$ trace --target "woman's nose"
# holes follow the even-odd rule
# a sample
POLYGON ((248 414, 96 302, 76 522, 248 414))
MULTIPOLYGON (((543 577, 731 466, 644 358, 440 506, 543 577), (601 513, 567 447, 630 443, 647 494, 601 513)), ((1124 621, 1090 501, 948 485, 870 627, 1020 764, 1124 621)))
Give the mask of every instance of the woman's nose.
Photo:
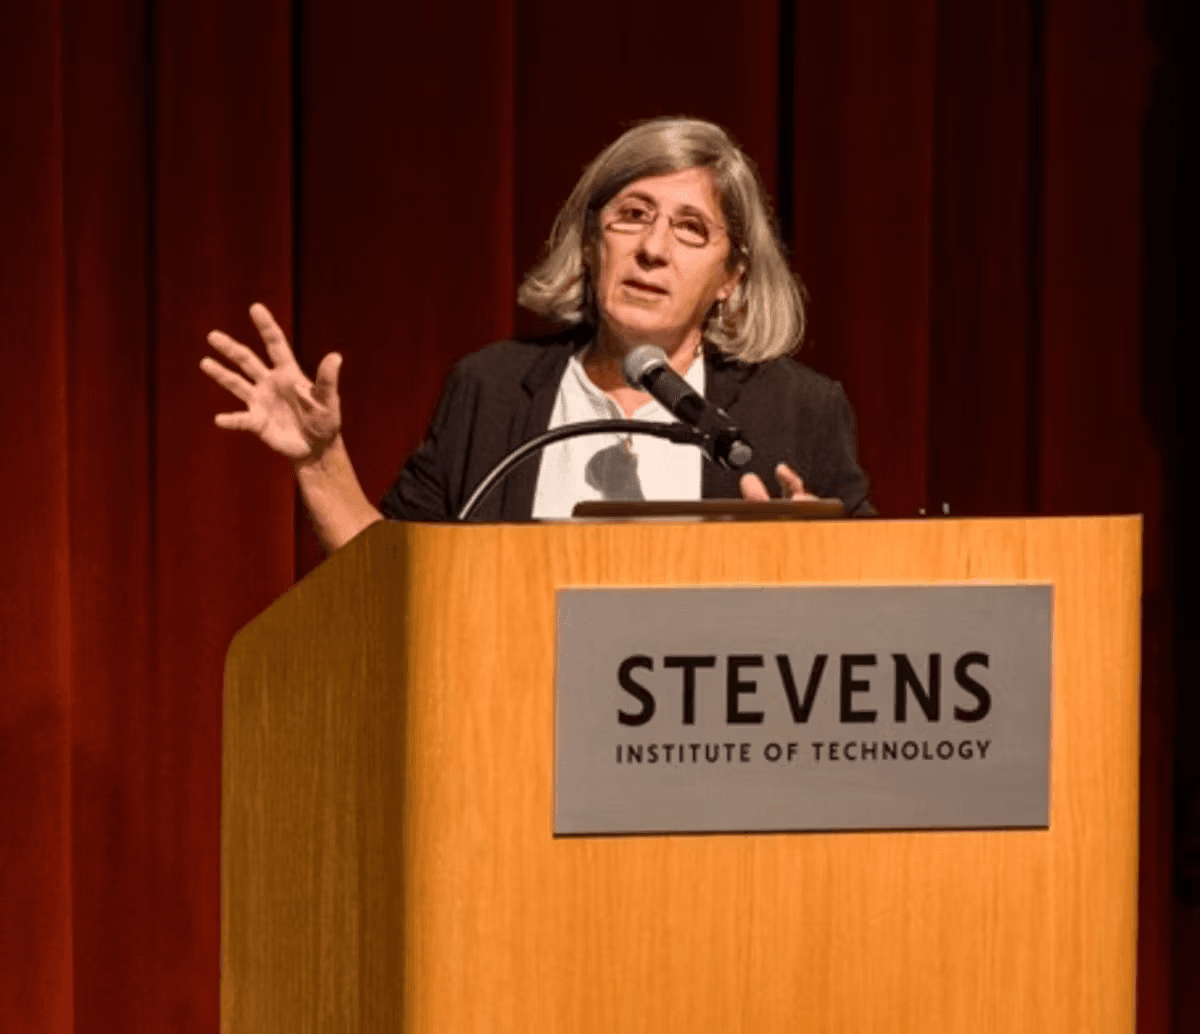
POLYGON ((645 258, 650 264, 660 264, 665 262, 669 245, 669 238, 671 233, 669 221, 665 216, 661 215, 642 233, 638 254, 639 259, 645 258))

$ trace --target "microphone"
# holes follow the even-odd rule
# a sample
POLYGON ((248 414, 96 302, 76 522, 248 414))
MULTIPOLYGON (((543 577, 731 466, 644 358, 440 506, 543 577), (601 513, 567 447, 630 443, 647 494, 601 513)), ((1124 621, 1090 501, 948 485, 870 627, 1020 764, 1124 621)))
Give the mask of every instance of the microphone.
POLYGON ((697 393, 671 367, 663 350, 651 344, 642 344, 628 352, 623 362, 623 373, 629 385, 649 393, 680 420, 696 428, 705 436, 704 450, 710 459, 731 470, 738 470, 746 466, 752 458, 751 446, 723 410, 713 405, 697 393))

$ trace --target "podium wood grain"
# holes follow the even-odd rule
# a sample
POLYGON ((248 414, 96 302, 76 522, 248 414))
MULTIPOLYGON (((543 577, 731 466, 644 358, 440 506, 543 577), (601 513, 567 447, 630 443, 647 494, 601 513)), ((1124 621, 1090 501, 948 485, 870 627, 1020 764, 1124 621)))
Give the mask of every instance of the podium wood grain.
POLYGON ((1137 517, 979 521, 507 526, 377 525, 351 543, 243 630, 231 647, 226 679, 222 833, 222 1029, 229 1032, 756 1032, 1124 1032, 1133 1031, 1136 918, 1140 527, 1137 517), (689 836, 556 839, 552 836, 554 593, 559 586, 967 582, 1047 581, 1054 584, 1051 827, 1044 831, 689 836))

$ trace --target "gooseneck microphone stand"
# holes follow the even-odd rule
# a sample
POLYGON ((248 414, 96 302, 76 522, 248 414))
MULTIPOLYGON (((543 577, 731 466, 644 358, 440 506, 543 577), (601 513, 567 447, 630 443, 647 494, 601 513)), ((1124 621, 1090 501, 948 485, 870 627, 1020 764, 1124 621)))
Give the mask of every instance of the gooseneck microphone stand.
POLYGON ((620 433, 646 435, 663 438, 676 443, 696 445, 712 458, 713 450, 711 437, 700 430, 682 423, 660 423, 630 420, 597 420, 566 425, 547 431, 518 447, 506 456, 491 470, 474 491, 460 510, 456 519, 465 522, 496 486, 521 463, 552 443, 574 437, 591 435, 620 433))

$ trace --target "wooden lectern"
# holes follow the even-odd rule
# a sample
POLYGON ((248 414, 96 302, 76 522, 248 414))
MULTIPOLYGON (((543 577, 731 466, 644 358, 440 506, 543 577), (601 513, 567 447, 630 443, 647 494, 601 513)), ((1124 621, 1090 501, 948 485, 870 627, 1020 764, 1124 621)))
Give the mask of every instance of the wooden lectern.
POLYGON ((222 836, 222 1030, 231 1034, 545 1032, 939 1032, 1131 1032, 1134 1028, 1140 571, 1139 518, 1070 519, 431 526, 378 523, 332 557, 241 632, 230 650, 225 689, 222 836), (1051 821, 1049 830, 554 838, 552 834, 555 589, 565 586, 851 583, 922 584, 977 581, 1054 583, 1051 821))

